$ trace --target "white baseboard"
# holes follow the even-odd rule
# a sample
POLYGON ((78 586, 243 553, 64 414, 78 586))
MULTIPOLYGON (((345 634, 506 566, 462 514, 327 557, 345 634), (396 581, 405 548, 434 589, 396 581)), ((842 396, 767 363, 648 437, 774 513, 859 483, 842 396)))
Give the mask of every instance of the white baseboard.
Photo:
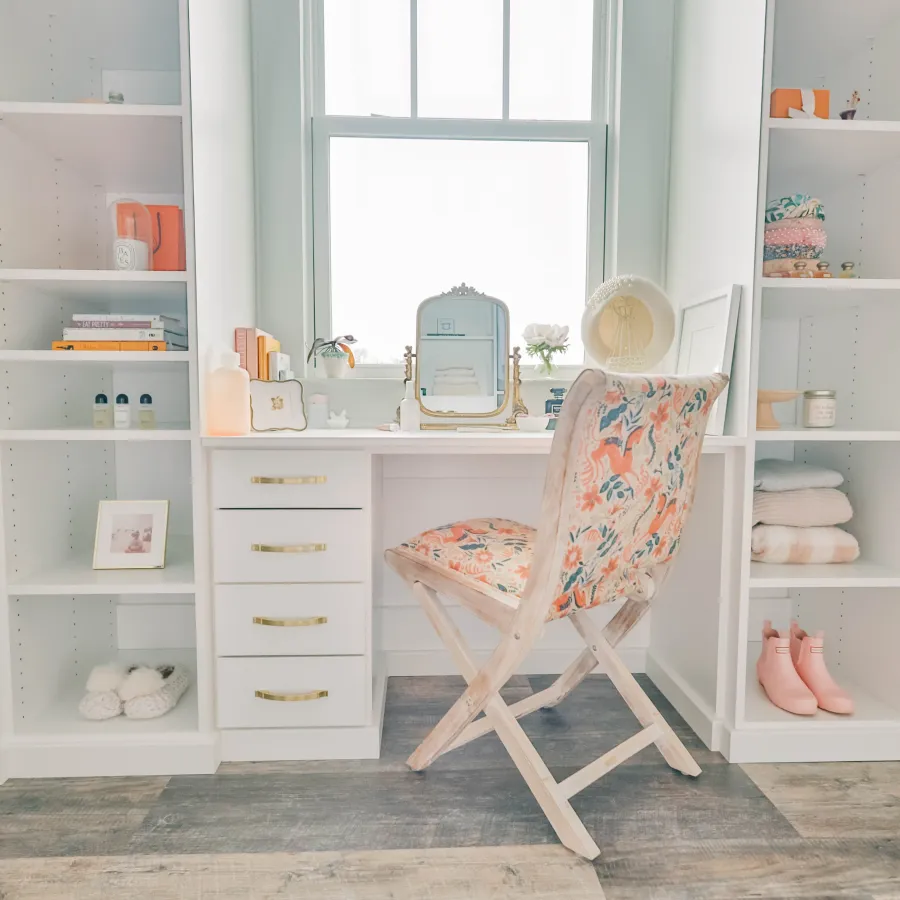
MULTIPOLYGON (((459 671, 454 664, 448 652, 440 649, 440 651, 390 651, 383 655, 388 676, 446 675, 458 675, 459 671)), ((570 664, 577 655, 577 651, 569 650, 535 650, 530 653, 518 671, 522 674, 559 674, 570 664)), ((641 673, 645 671, 647 652, 645 647, 619 647, 618 654, 633 673, 641 673)), ((474 654, 482 662, 487 659, 487 653, 474 654)), ((601 673, 599 666, 594 672, 601 673)))
POLYGON ((718 751, 721 740, 721 723, 716 720, 715 712, 697 692, 671 667, 651 654, 647 652, 646 671, 649 677, 709 749, 718 751))
POLYGON ((724 728, 721 752, 730 763, 769 763, 863 761, 883 761, 900 759, 900 726, 894 725, 886 728, 884 722, 872 727, 850 728, 840 726, 833 729, 817 727, 811 728, 804 722, 794 728, 724 728))
POLYGON ((157 738, 150 735, 139 743, 129 740, 74 740, 32 737, 11 738, 0 745, 0 769, 7 778, 38 778, 120 776, 151 776, 214 774, 220 763, 218 734, 213 733, 178 735, 164 735, 157 738))

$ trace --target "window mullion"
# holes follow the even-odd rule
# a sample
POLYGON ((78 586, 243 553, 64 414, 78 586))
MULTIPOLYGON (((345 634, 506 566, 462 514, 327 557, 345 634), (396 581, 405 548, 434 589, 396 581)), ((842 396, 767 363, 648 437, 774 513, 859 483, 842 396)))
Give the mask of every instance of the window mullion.
POLYGON ((503 37, 502 60, 502 119, 509 120, 510 89, 510 8, 511 0, 503 0, 503 37))
POLYGON ((417 26, 418 12, 417 0, 410 0, 410 118, 418 118, 418 30, 417 26))

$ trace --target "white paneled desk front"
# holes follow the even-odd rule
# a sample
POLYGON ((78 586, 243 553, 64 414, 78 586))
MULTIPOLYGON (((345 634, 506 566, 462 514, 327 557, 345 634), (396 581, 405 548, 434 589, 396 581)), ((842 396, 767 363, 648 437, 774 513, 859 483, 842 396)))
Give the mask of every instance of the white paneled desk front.
MULTIPOLYGON (((210 480, 217 714, 224 760, 371 758, 378 757, 387 676, 452 674, 452 665, 405 586, 383 564, 383 550, 430 527, 461 519, 496 516, 537 524, 543 480, 553 435, 486 432, 425 432, 406 434, 350 429, 203 439, 210 457, 210 480)), ((673 657, 673 637, 705 612, 717 610, 726 578, 723 499, 740 439, 710 437, 705 441, 703 469, 693 526, 685 536, 684 554, 703 566, 681 564, 675 571, 690 569, 691 613, 681 610, 683 624, 659 634, 647 619, 632 635, 622 655, 635 671, 649 671, 665 691, 681 663, 673 657)), ((577 634, 559 626, 547 629, 540 650, 529 658, 532 673, 559 673, 578 649, 577 634)), ((489 652, 497 641, 490 627, 458 608, 450 611, 476 651, 489 652)), ((713 719, 721 701, 716 695, 717 653, 712 652, 707 703, 713 719)), ((717 611, 715 624, 701 628, 715 642, 719 633, 717 611)), ((615 611, 603 608, 595 613, 605 620, 615 611)), ((684 593, 675 574, 673 594, 684 593)), ((700 734, 710 744, 715 735, 700 734)))

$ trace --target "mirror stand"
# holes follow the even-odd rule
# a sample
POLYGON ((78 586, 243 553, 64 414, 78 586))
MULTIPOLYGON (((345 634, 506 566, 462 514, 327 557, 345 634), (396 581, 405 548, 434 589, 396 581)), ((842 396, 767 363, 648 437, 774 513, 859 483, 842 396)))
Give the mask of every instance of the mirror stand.
MULTIPOLYGON (((512 350, 509 358, 512 362, 511 382, 512 390, 512 408, 509 416, 504 422, 483 422, 471 423, 467 422, 449 423, 423 423, 419 426, 421 430, 456 430, 461 427, 467 428, 484 428, 508 430, 518 430, 516 417, 520 415, 528 415, 528 410, 521 398, 521 354, 520 349, 517 345, 512 350)), ((413 360, 417 357, 411 345, 406 345, 404 356, 404 385, 413 379, 413 360)))

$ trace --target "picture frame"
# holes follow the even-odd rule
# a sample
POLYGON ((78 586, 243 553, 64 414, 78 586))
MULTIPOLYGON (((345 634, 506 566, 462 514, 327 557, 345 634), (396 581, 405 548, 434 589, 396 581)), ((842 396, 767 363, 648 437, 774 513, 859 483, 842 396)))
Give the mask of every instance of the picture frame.
POLYGON ((250 379, 251 428, 252 432, 305 431, 308 423, 306 415, 302 383, 295 379, 278 382, 250 379))
MULTIPOLYGON (((727 287, 686 303, 679 309, 677 330, 677 353, 676 372, 680 375, 717 372, 731 376, 741 296, 741 285, 733 284, 727 287)), ((728 387, 727 385, 710 413, 706 434, 719 436, 723 434, 727 409, 728 387)))
POLYGON ((161 569, 165 567, 166 555, 169 500, 126 501, 103 500, 99 502, 92 568, 102 570, 125 569, 161 569))

